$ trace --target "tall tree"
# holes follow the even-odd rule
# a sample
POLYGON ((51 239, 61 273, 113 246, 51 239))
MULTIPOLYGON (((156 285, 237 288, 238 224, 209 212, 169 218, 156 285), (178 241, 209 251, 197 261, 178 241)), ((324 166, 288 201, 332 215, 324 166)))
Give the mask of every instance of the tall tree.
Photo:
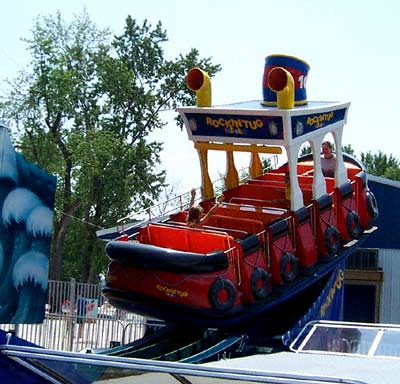
POLYGON ((376 154, 374 154, 370 151, 365 153, 361 153, 361 159, 365 166, 367 170, 370 174, 383 177, 388 179, 400 181, 400 162, 391 153, 389 156, 380 151, 376 154))
POLYGON ((150 205, 165 185, 165 171, 156 172, 156 165, 160 163, 161 143, 147 140, 149 133, 166 125, 159 112, 165 109, 172 109, 181 104, 194 103, 193 94, 186 90, 185 75, 192 66, 200 66, 212 76, 220 70, 220 66, 211 64, 210 58, 201 59, 197 50, 193 49, 187 54, 170 61, 165 58, 162 46, 168 39, 160 21, 154 28, 146 20, 140 25, 128 15, 122 35, 111 37, 110 30, 97 28, 85 11, 68 24, 60 15, 37 18, 32 33, 32 39, 26 40, 32 59, 29 71, 21 75, 13 84, 9 101, 0 106, 3 114, 16 126, 18 145, 26 157, 58 176, 56 203, 57 210, 50 267, 50 278, 62 279, 62 261, 68 268, 68 273, 85 281, 94 281, 106 262, 102 244, 96 241, 95 229, 114 225, 118 217, 124 216, 130 211, 150 205), (71 221, 77 216, 83 221, 76 223, 71 221))

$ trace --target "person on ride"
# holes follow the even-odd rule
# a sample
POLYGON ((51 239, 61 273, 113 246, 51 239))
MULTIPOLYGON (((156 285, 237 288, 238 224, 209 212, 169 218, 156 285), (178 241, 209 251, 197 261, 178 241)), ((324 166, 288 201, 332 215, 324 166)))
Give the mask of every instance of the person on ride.
POLYGON ((220 195, 215 204, 207 213, 207 214, 203 216, 203 212, 204 212, 203 208, 199 205, 194 205, 195 195, 196 193, 195 189, 191 189, 191 199, 189 211, 187 219, 187 225, 192 228, 198 228, 204 225, 214 212, 218 206, 222 203, 224 199, 224 194, 220 195))
POLYGON ((321 166, 323 174, 326 177, 334 177, 335 170, 336 164, 336 157, 334 153, 333 152, 333 145, 332 143, 328 141, 323 141, 322 145, 321 166))

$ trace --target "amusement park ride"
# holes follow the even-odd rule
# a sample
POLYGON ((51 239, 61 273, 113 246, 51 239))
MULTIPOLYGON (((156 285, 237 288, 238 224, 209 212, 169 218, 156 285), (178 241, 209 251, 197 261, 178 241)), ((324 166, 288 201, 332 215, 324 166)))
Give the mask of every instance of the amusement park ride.
POLYGON ((110 261, 103 293, 114 306, 162 319, 219 328, 240 326, 262 316, 270 322, 281 323, 302 301, 304 313, 311 304, 299 295, 307 291, 315 299, 329 276, 371 229, 378 213, 374 196, 368 188, 366 171, 359 162, 342 152, 342 136, 349 103, 333 102, 307 102, 305 84, 309 66, 304 61, 289 56, 273 55, 267 57, 263 80, 264 101, 245 102, 215 107, 211 105, 211 85, 208 76, 200 68, 193 68, 187 75, 188 87, 197 92, 197 105, 178 109, 200 158, 203 196, 200 204, 205 213, 212 209, 213 213, 203 225, 194 228, 186 224, 189 208, 176 211, 170 215, 135 224, 117 238, 107 244, 106 251, 110 261), (213 187, 208 174, 208 150, 226 151, 227 169, 225 180, 224 201, 216 207, 213 187), (336 151, 335 177, 324 177, 320 155, 322 143, 329 132, 334 137, 336 151), (233 154, 236 150, 252 153, 248 180, 240 185, 233 154), (287 162, 278 168, 264 172, 259 154, 272 154, 286 155, 287 162), (312 155, 299 158, 299 153, 304 143, 310 143, 312 155), (284 309, 285 317, 280 310, 274 315, 271 310, 276 307, 284 309))
POLYGON ((130 382, 196 382, 266 382, 270 383, 319 382, 353 382, 334 378, 308 377, 303 373, 294 375, 237 370, 209 367, 187 364, 209 362, 228 352, 233 356, 254 355, 269 349, 279 335, 281 349, 297 342, 300 331, 308 322, 323 319, 341 321, 345 260, 375 228, 374 219, 379 215, 375 197, 368 187, 367 174, 362 164, 342 151, 342 139, 349 103, 307 101, 305 85, 309 67, 306 62, 291 56, 273 55, 266 57, 263 81, 263 100, 244 102, 212 107, 210 78, 199 68, 193 68, 187 75, 187 86, 197 94, 197 105, 178 109, 199 156, 202 179, 202 199, 199 204, 207 220, 193 226, 186 223, 192 206, 180 207, 170 214, 135 222, 131 225, 120 225, 111 240, 101 232, 97 233, 100 239, 108 239, 106 249, 109 263, 103 295, 116 307, 162 320, 165 325, 161 330, 131 344, 88 355, 60 353, 25 347, 4 346, 0 352, 11 360, 0 359, 0 369, 5 366, 10 373, 19 365, 39 379, 20 381, 25 383, 48 382, 99 382, 129 378, 130 382), (227 169, 222 202, 216 203, 214 188, 208 173, 208 153, 212 149, 226 152, 227 169), (320 151, 327 134, 332 135, 336 149, 334 177, 323 173, 320 151), (247 181, 240 183, 234 160, 234 152, 249 152, 251 156, 247 181), (263 170, 262 154, 280 154, 284 159, 276 169, 263 170), (298 157, 304 144, 311 145, 311 154, 298 157), (174 360, 182 363, 162 363, 154 360, 174 360))

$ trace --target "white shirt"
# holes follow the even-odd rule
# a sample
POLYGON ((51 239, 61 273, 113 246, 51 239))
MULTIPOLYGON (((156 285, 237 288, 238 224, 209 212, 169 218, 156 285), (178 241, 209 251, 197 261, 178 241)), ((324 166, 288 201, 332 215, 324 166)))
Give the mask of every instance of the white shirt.
POLYGON ((329 158, 321 157, 321 165, 322 171, 325 177, 334 177, 335 170, 336 164, 336 157, 337 156, 333 155, 329 158))

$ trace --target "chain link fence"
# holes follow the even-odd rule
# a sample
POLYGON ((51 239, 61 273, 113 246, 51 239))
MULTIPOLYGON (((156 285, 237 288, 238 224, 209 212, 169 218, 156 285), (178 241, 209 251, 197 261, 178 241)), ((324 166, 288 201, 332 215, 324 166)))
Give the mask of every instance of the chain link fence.
POLYGON ((78 283, 73 279, 70 281, 49 281, 48 297, 44 321, 40 324, 1 324, 0 329, 15 332, 17 336, 45 348, 50 349, 68 351, 74 351, 103 349, 130 343, 138 339, 142 338, 148 326, 148 322, 146 317, 124 311, 111 306, 102 295, 100 285, 92 284, 78 283))

